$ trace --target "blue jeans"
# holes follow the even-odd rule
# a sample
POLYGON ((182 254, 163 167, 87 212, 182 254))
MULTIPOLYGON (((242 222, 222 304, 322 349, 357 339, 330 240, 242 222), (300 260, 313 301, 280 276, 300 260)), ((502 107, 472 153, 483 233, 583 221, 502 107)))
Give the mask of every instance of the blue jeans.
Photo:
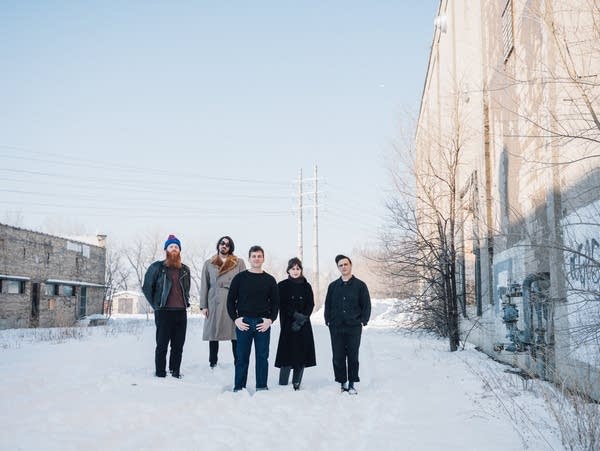
POLYGON ((256 326, 262 322, 263 318, 248 317, 244 317, 243 321, 250 326, 247 331, 241 331, 236 326, 237 346, 237 361, 235 364, 235 369, 234 390, 239 390, 246 387, 252 341, 254 341, 256 366, 256 390, 267 389, 269 348, 270 340, 270 328, 265 332, 260 332, 256 330, 256 326))

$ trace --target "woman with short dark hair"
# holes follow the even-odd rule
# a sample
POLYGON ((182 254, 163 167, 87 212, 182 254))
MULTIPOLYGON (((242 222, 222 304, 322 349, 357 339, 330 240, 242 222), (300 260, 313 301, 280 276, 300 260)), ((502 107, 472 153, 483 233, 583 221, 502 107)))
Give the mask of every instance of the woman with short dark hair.
POLYGON ((288 263, 287 268, 288 278, 278 283, 280 302, 280 317, 281 327, 275 363, 275 367, 280 368, 279 385, 288 385, 290 373, 293 369, 292 382, 294 390, 298 390, 301 384, 304 368, 316 365, 315 350, 313 333, 310 321, 310 316, 314 307, 314 298, 312 288, 303 275, 302 262, 297 258, 291 258, 288 263))

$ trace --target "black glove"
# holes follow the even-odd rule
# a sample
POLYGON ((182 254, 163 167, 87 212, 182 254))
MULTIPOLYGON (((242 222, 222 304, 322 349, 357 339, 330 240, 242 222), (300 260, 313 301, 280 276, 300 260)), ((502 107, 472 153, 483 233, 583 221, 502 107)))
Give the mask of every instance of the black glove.
POLYGON ((298 312, 294 312, 293 316, 294 320, 291 327, 292 331, 297 332, 300 330, 308 318, 309 317, 298 312))
POLYGON ((307 320, 308 316, 303 314, 299 312, 294 312, 293 315, 294 320, 302 323, 302 324, 307 320))

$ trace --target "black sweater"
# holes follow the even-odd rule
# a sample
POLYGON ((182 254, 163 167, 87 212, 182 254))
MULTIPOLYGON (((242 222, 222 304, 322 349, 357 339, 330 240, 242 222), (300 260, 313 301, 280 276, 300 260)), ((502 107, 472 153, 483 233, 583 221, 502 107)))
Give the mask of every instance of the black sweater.
POLYGON ((253 273, 247 270, 236 275, 231 282, 227 298, 227 308, 229 316, 235 321, 238 317, 255 317, 270 318, 273 322, 277 318, 279 307, 279 294, 276 281, 273 276, 265 272, 259 273, 253 273))

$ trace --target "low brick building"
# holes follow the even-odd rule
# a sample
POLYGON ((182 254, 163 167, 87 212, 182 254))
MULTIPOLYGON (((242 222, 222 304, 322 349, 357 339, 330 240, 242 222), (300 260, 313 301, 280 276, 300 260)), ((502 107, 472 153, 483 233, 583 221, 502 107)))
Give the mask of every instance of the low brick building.
POLYGON ((129 291, 121 291, 113 294, 111 301, 112 303, 110 311, 113 314, 136 314, 151 313, 152 309, 141 292, 129 291))
POLYGON ((105 289, 105 265, 106 259, 105 236, 99 235, 97 245, 0 224, 0 329, 36 327, 59 327, 72 326, 79 319, 94 314, 102 314, 105 289))

